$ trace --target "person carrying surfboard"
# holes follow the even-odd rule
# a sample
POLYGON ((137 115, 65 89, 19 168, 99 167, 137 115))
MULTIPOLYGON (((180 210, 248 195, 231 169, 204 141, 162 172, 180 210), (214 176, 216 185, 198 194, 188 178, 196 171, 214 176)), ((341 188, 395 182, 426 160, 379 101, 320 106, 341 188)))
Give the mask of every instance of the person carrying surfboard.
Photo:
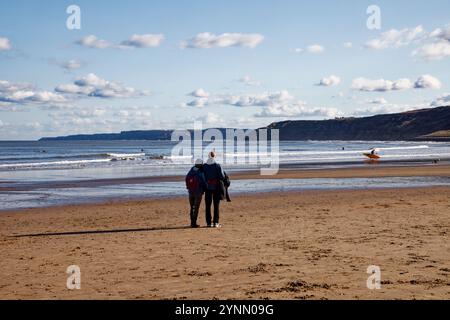
POLYGON ((377 149, 375 148, 373 148, 369 151, 371 152, 364 153, 362 154, 371 160, 372 161, 374 161, 380 159, 380 157, 377 153, 377 149))

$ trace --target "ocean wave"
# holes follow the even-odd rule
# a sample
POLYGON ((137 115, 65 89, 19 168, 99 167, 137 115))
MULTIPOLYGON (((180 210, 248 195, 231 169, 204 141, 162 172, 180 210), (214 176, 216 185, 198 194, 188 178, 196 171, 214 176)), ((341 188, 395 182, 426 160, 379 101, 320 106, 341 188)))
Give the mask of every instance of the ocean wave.
POLYGON ((110 162, 112 160, 110 159, 91 159, 89 160, 67 160, 61 161, 39 162, 18 163, 0 164, 0 168, 19 168, 36 167, 59 166, 63 166, 78 165, 92 163, 110 162))
MULTIPOLYGON (((45 155, 48 157, 12 157, 0 159, 0 170, 17 170, 64 169, 78 168, 98 164, 105 166, 143 166, 168 167, 182 164, 190 164, 192 160, 199 150, 194 150, 193 154, 183 155, 170 155, 170 150, 163 150, 150 153, 103 152, 92 152, 80 151, 73 154, 45 155)), ((353 150, 349 148, 344 150, 334 149, 332 145, 326 150, 307 150, 299 148, 297 150, 291 146, 284 150, 278 150, 272 154, 270 149, 265 152, 257 152, 254 148, 246 151, 240 150, 230 153, 217 152, 217 162, 227 162, 224 158, 241 160, 245 159, 244 166, 258 163, 277 158, 282 163, 298 163, 312 162, 317 163, 335 161, 348 161, 365 159, 363 153, 370 152, 365 147, 352 145, 353 150)), ((406 158, 412 159, 417 158, 448 158, 450 149, 438 149, 424 145, 404 145, 400 143, 376 148, 382 159, 406 158), (413 149, 421 150, 413 153, 413 149)), ((375 148, 377 143, 371 142, 375 148)))
MULTIPOLYGON (((221 159, 224 155, 231 157, 256 157, 267 154, 267 156, 291 157, 298 156, 324 155, 348 155, 352 154, 359 155, 363 153, 370 152, 371 149, 344 150, 334 150, 312 151, 294 151, 291 149, 283 151, 271 153, 271 149, 264 152, 232 152, 228 154, 226 153, 217 153, 217 157, 221 159)), ((426 149, 430 147, 424 145, 419 146, 409 146, 401 147, 403 146, 390 147, 374 148, 379 151, 392 150, 405 150, 422 149, 426 149)), ((193 156, 178 156, 181 158, 186 157, 190 158, 193 156)))
MULTIPOLYGON (((8 163, 3 165, 9 165, 24 166, 25 164, 54 162, 55 163, 61 163, 58 161, 53 161, 51 160, 74 161, 83 161, 100 159, 127 160, 143 159, 145 158, 153 160, 175 160, 192 159, 194 155, 188 155, 184 156, 178 155, 153 154, 147 155, 144 153, 80 153, 78 154, 48 155, 39 156, 7 157, 0 157, 0 163, 9 161, 14 163, 8 163)), ((305 156, 313 155, 348 154, 358 154, 371 151, 367 149, 349 150, 329 150, 317 151, 297 150, 289 148, 276 153, 271 154, 271 150, 267 150, 267 155, 277 155, 280 157, 305 156)), ((401 150, 424 149, 429 147, 425 145, 419 146, 405 146, 387 147, 375 148, 379 151, 394 150, 401 150)), ((256 157, 265 154, 262 152, 236 152, 228 154, 229 156, 238 157, 256 157)), ((223 156, 223 153, 216 154, 219 158, 223 156)))
MULTIPOLYGON (((0 169, 32 168, 47 167, 65 167, 76 166, 99 163, 104 163, 113 161, 130 160, 142 159, 145 157, 145 153, 103 153, 99 154, 93 154, 88 156, 97 157, 97 159, 89 159, 71 160, 71 159, 59 161, 46 161, 30 162, 8 163, 4 163, 0 164, 0 169)), ((60 158, 73 158, 75 157, 58 157, 60 158)), ((16 159, 23 161, 26 159, 16 159)), ((56 156, 52 159, 58 158, 56 156)))
POLYGON ((192 159, 193 157, 193 155, 181 156, 177 155, 179 156, 172 155, 170 156, 162 156, 162 159, 169 160, 175 160, 192 159))
POLYGON ((52 155, 44 154, 41 156, 29 156, 7 157, 0 157, 0 161, 2 162, 7 161, 21 161, 46 160, 69 159, 75 159, 98 158, 107 158, 109 157, 108 153, 87 153, 85 154, 74 154, 52 155))
POLYGON ((107 153, 106 155, 113 160, 134 160, 138 158, 142 158, 141 159, 145 157, 145 153, 107 153))

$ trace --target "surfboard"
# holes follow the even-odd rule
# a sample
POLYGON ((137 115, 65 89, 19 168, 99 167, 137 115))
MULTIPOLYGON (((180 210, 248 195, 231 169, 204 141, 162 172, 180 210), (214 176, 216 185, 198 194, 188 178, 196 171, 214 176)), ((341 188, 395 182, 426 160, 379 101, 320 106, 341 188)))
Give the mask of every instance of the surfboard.
POLYGON ((367 153, 363 153, 363 155, 371 159, 380 159, 380 156, 379 156, 375 154, 367 153))

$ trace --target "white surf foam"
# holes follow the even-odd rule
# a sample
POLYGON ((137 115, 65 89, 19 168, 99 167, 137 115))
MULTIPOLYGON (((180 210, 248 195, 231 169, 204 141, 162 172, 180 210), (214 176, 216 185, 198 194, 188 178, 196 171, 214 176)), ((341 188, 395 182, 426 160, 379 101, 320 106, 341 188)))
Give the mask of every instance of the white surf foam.
POLYGON ((112 160, 110 159, 92 159, 90 160, 67 160, 63 161, 43 162, 19 163, 9 164, 0 164, 0 168, 17 168, 36 167, 57 166, 63 166, 78 165, 92 163, 110 162, 112 160))

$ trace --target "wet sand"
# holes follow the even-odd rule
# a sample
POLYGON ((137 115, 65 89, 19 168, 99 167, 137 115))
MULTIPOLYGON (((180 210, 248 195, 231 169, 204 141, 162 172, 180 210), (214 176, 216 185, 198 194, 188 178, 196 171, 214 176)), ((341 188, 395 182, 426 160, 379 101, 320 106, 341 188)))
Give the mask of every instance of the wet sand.
MULTIPOLYGON (((437 164, 410 166, 388 166, 380 164, 373 164, 360 167, 354 167, 334 169, 324 169, 320 168, 314 169, 308 169, 280 168, 279 172, 275 175, 261 175, 259 170, 228 172, 232 180, 245 179, 298 179, 321 178, 360 178, 383 177, 408 177, 412 176, 435 177, 450 177, 450 165, 444 164, 437 164)), ((13 186, 0 186, 0 192, 15 191, 28 191, 43 188, 99 187, 122 184, 137 184, 161 182, 169 182, 184 181, 184 176, 150 176, 146 177, 137 177, 108 179, 104 179, 69 181, 35 182, 27 184, 21 181, 20 184, 13 186)))
MULTIPOLYGON (((0 214, 0 299, 213 299, 450 299, 450 187, 435 188, 344 191, 318 191, 260 194, 233 197, 233 203, 222 203, 221 229, 202 228, 193 230, 187 227, 187 200, 183 198, 159 199, 34 209, 0 214), (76 264, 81 268, 81 290, 66 289, 66 267, 76 264), (366 286, 368 265, 378 265, 381 269, 381 290, 369 290, 366 286)), ((203 225, 203 203, 199 222, 203 225)))

